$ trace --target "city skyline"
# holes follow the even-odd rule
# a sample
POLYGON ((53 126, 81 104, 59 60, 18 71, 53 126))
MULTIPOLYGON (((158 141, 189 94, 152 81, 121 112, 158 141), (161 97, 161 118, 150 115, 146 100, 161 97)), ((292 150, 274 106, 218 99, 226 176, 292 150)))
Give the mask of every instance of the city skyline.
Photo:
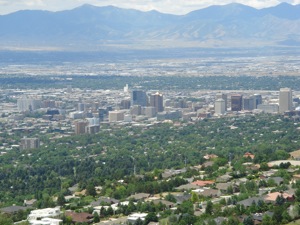
POLYGON ((188 13, 195 10, 207 7, 213 5, 223 5, 233 3, 238 3, 250 6, 256 8, 264 8, 274 6, 284 2, 288 3, 293 5, 300 4, 300 0, 232 0, 228 0, 214 1, 210 0, 200 1, 190 1, 178 0, 175 5, 169 0, 132 0, 128 1, 116 0, 106 0, 102 1, 94 0, 78 0, 74 1, 68 0, 62 2, 57 0, 32 0, 28 1, 22 0, 11 1, 5 0, 0 0, 0 15, 4 15, 21 10, 38 10, 59 11, 71 9, 78 7, 84 4, 91 4, 97 6, 106 6, 111 5, 122 8, 129 8, 144 11, 156 10, 163 13, 167 13, 181 15, 188 13))

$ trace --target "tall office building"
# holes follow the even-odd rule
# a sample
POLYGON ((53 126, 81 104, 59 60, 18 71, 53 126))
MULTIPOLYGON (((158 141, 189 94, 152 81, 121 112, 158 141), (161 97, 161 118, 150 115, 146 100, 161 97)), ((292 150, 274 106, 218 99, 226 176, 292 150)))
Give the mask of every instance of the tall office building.
POLYGON ((72 93, 72 85, 67 85, 67 91, 66 89, 67 93, 72 93))
POLYGON ((88 122, 84 121, 76 121, 75 124, 75 134, 77 135, 86 133, 86 128, 88 124, 88 122))
POLYGON ((133 115, 137 115, 135 116, 140 115, 142 114, 142 107, 139 105, 135 105, 131 107, 130 110, 130 114, 133 115))
POLYGON ((41 100, 33 99, 24 97, 17 100, 18 111, 21 112, 29 111, 33 111, 40 108, 42 104, 41 105, 41 100))
POLYGON ((258 105, 262 104, 262 96, 259 94, 254 94, 253 98, 254 96, 254 106, 257 110, 258 105))
POLYGON ((56 107, 55 102, 56 101, 50 100, 46 100, 44 101, 43 102, 43 107, 46 108, 55 108, 56 107))
POLYGON ((255 109, 255 98, 252 96, 248 97, 250 96, 245 96, 247 97, 243 97, 243 110, 251 110, 255 109))
POLYGON ((84 111, 85 109, 85 104, 83 103, 78 103, 77 110, 80 111, 84 111))
POLYGON ((215 114, 220 115, 226 114, 225 113, 225 100, 221 98, 219 100, 218 98, 215 102, 215 114))
POLYGON ((95 117, 91 118, 87 118, 88 124, 90 126, 100 125, 100 119, 95 117))
POLYGON ((29 149, 33 149, 41 147, 40 146, 40 140, 37 138, 29 138, 25 137, 21 139, 21 144, 20 146, 21 150, 29 149))
POLYGON ((227 111, 227 94, 221 93, 217 93, 216 96, 216 100, 221 99, 223 99, 225 102, 225 111, 227 111))
POLYGON ((108 114, 107 110, 103 108, 99 108, 98 111, 99 118, 100 122, 104 121, 107 114, 108 114))
POLYGON ((293 107, 292 100, 292 90, 289 88, 282 88, 280 89, 279 98, 279 113, 283 113, 287 111, 291 111, 293 107))
POLYGON ((238 94, 234 94, 236 95, 231 95, 231 110, 234 111, 241 111, 242 109, 242 95, 238 94))
POLYGON ((156 110, 156 112, 162 112, 164 110, 163 105, 163 95, 157 92, 158 93, 152 94, 150 96, 150 106, 155 108, 156 110))
POLYGON ((126 99, 124 100, 122 100, 120 104, 120 108, 123 109, 130 109, 130 100, 128 99, 129 100, 126 99))
POLYGON ((138 105, 143 106, 147 106, 148 99, 146 94, 147 93, 141 90, 133 90, 131 93, 131 106, 138 105))
POLYGON ((129 87, 127 83, 124 87, 124 92, 127 93, 129 92, 129 87))
POLYGON ((124 119, 124 111, 110 111, 109 114, 109 122, 114 122, 123 121, 124 119))

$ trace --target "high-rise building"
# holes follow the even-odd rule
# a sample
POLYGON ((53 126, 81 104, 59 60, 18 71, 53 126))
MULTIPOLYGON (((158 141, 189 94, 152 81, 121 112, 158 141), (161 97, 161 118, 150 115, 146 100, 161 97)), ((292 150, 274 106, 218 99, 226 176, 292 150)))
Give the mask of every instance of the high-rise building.
POLYGON ((142 107, 139 105, 133 105, 135 106, 131 106, 130 110, 130 114, 133 115, 137 116, 142 114, 142 107))
POLYGON ((99 119, 101 122, 105 120, 106 115, 108 114, 107 110, 103 108, 100 108, 98 109, 99 119))
POLYGON ((126 99, 124 100, 122 100, 120 104, 120 108, 123 109, 130 109, 130 100, 128 99, 129 100, 126 99))
POLYGON ((86 133, 86 128, 88 124, 88 122, 84 121, 76 121, 75 124, 75 134, 77 135, 86 133))
POLYGON ((216 96, 216 100, 219 99, 223 99, 225 102, 225 111, 227 111, 227 94, 221 93, 217 93, 216 96))
POLYGON ((262 104, 262 96, 259 94, 254 94, 253 98, 254 96, 254 106, 257 110, 258 105, 262 104))
POLYGON ((150 117, 155 117, 157 112, 156 113, 156 108, 154 107, 145 107, 144 110, 145 112, 145 116, 149 117, 152 118, 150 117))
POLYGON ((236 95, 231 95, 231 110, 234 111, 241 111, 242 109, 242 95, 238 94, 234 94, 236 95))
POLYGON ((127 83, 124 87, 124 91, 126 94, 129 90, 129 87, 127 83))
POLYGON ((100 130, 100 126, 98 125, 91 125, 93 126, 90 125, 86 127, 86 133, 91 134, 95 134, 99 132, 100 130))
POLYGON ((29 138, 25 137, 21 139, 21 144, 20 146, 21 150, 29 149, 33 149, 41 147, 40 146, 40 140, 37 138, 29 138))
POLYGON ((148 99, 146 94, 147 93, 141 90, 133 90, 131 93, 131 106, 138 105, 143 106, 147 106, 148 100, 148 99))
POLYGON ((225 100, 221 98, 219 100, 218 98, 215 102, 215 114, 220 115, 226 114, 225 113, 225 100))
POLYGON ((243 110, 251 110, 255 109, 255 98, 252 96, 248 97, 250 96, 245 96, 247 97, 243 97, 243 110))
POLYGON ((25 97, 21 98, 17 100, 18 111, 21 112, 29 111, 33 111, 40 108, 42 104, 41 105, 41 100, 33 99, 25 97))
POLYGON ((85 104, 83 103, 78 103, 78 105, 77 110, 80 111, 84 111, 85 107, 85 104))
POLYGON ((67 91, 66 89, 67 93, 72 93, 72 85, 67 85, 67 91))
POLYGON ((114 122, 123 121, 124 119, 124 112, 122 111, 110 111, 109 114, 109 122, 114 122))
POLYGON ((100 125, 100 119, 95 117, 91 118, 87 118, 88 124, 90 126, 100 125))
POLYGON ((46 100, 44 101, 43 102, 43 106, 46 108, 55 108, 56 107, 55 102, 56 101, 50 100, 46 100))
POLYGON ((157 92, 158 93, 152 94, 150 96, 150 106, 155 108, 156 110, 156 112, 162 112, 164 110, 163 105, 163 95, 157 92))
POLYGON ((287 111, 291 111, 293 107, 292 98, 292 90, 289 88, 282 88, 280 89, 279 98, 279 113, 283 113, 287 111))

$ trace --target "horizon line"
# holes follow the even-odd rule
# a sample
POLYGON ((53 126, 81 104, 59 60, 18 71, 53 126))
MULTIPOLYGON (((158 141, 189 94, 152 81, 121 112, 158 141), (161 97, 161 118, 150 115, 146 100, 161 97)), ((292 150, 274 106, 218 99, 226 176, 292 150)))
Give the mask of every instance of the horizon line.
POLYGON ((131 7, 123 7, 112 4, 102 5, 98 5, 87 3, 82 4, 74 7, 63 9, 58 10, 40 9, 21 9, 5 13, 0 13, 0 16, 4 16, 24 11, 42 11, 54 13, 66 11, 71 11, 84 6, 90 6, 100 8, 109 7, 113 7, 121 9, 134 10, 136 10, 142 12, 147 12, 156 11, 163 14, 176 15, 180 16, 181 15, 185 15, 194 11, 195 11, 208 8, 214 6, 220 6, 235 5, 233 4, 246 6, 248 7, 259 10, 264 9, 275 7, 281 5, 286 5, 295 6, 300 5, 300 4, 291 4, 287 2, 281 2, 281 3, 265 7, 256 7, 246 4, 244 4, 236 2, 231 2, 233 3, 221 4, 213 4, 202 7, 196 8, 198 9, 193 9, 184 13, 180 14, 168 12, 164 12, 160 10, 156 9, 143 10, 138 8, 131 7))

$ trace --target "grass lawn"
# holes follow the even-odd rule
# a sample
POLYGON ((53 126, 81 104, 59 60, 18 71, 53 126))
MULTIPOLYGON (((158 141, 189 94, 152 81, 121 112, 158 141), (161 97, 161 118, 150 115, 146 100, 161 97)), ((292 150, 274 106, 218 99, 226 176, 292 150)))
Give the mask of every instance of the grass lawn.
POLYGON ((287 224, 288 225, 300 225, 300 219, 298 220, 297 220, 287 224))

